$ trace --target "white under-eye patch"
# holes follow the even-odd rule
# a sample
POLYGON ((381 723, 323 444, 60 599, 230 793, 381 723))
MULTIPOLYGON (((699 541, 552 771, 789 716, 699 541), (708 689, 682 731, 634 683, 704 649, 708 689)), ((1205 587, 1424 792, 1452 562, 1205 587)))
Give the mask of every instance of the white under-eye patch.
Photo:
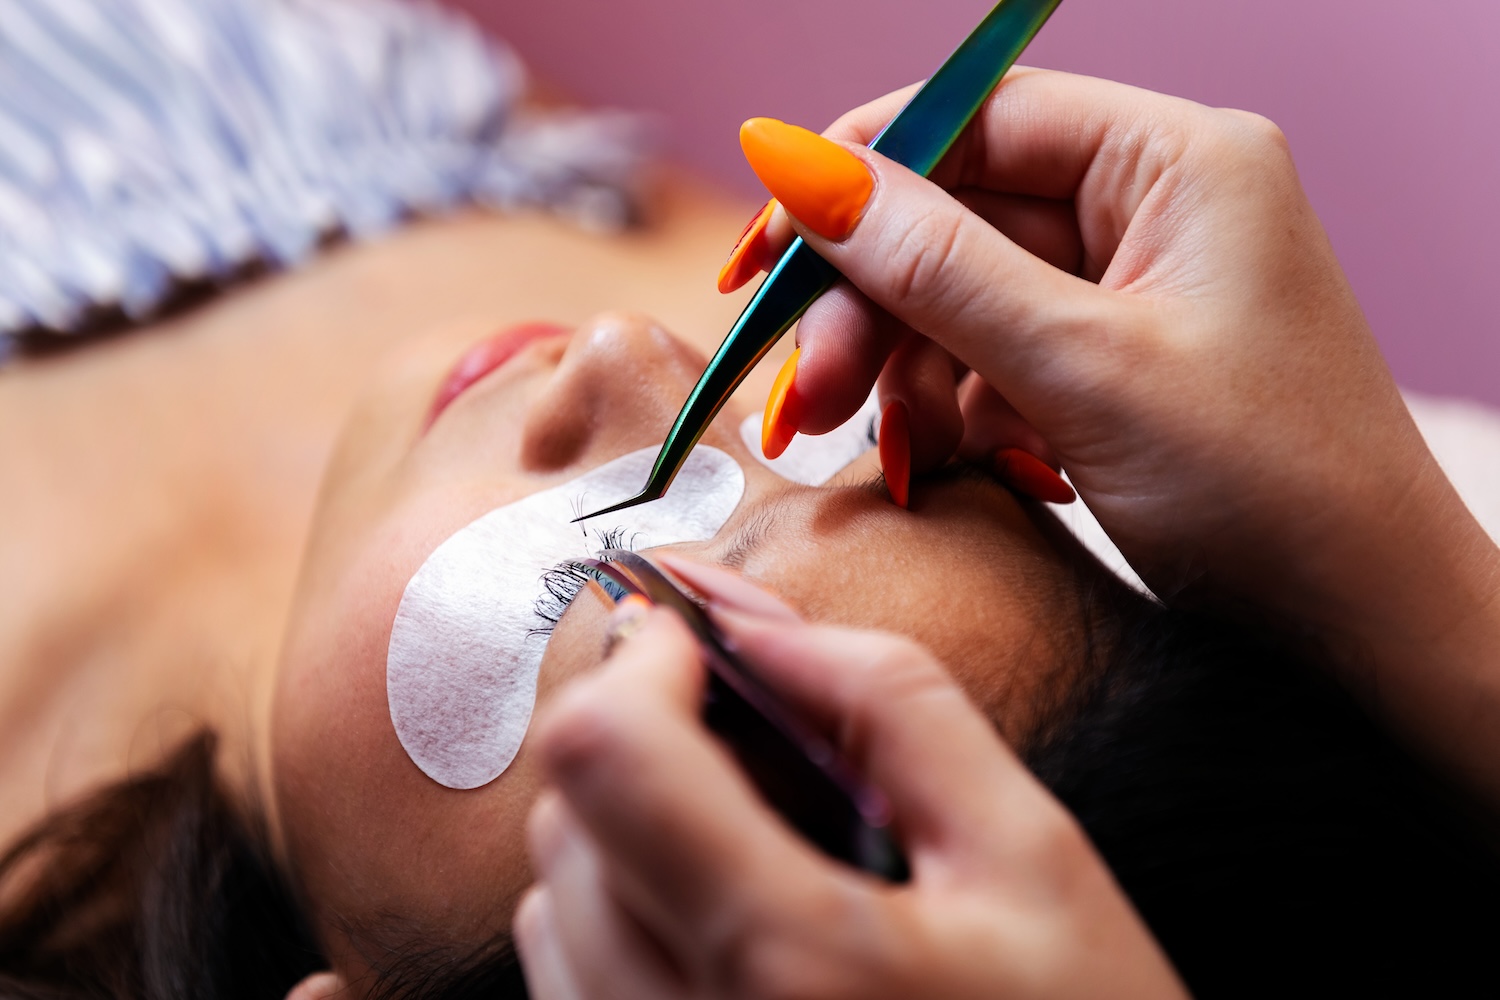
MULTIPOLYGON (((628 454, 566 483, 488 513, 450 536, 425 560, 406 587, 393 624, 387 659, 387 694, 393 725, 403 748, 422 771, 442 785, 457 789, 475 789, 497 778, 515 758, 532 716, 546 636, 538 634, 535 608, 544 572, 567 559, 590 554, 584 531, 593 521, 570 524, 576 513, 632 495, 647 478, 659 449, 655 447, 628 454)), ((711 539, 730 517, 745 492, 744 471, 724 451, 701 445, 692 452, 665 498, 610 515, 596 528, 621 528, 636 548, 711 539)))
POLYGON ((858 412, 842 425, 826 434, 814 436, 798 434, 777 459, 765 459, 761 445, 762 416, 754 415, 745 419, 740 426, 741 440, 754 458, 783 478, 808 486, 821 486, 874 445, 874 427, 879 415, 879 405, 876 393, 872 392, 858 412))

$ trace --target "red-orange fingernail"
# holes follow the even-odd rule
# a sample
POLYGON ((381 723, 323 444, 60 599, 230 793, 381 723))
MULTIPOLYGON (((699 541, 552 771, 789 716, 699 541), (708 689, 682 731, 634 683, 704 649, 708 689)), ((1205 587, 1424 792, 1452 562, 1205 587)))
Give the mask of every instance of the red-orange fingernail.
POLYGON ((717 286, 720 293, 726 294, 737 290, 753 278, 759 271, 766 270, 775 262, 769 260, 770 251, 766 235, 766 230, 776 204, 773 198, 765 204, 745 228, 731 253, 719 273, 717 286))
POLYGON ((886 406, 882 414, 878 437, 878 452, 886 485, 894 503, 904 509, 908 508, 911 460, 909 417, 907 407, 901 401, 893 401, 886 406))
POLYGON ((802 403, 795 386, 796 370, 801 348, 794 350, 779 372, 772 387, 763 416, 762 445, 764 457, 774 460, 780 456, 796 435, 801 413, 802 403))
POLYGON ((1021 449, 1010 448, 999 451, 995 457, 995 467, 1000 478, 1018 492, 1040 501, 1058 504, 1073 503, 1077 498, 1077 494, 1070 484, 1058 473, 1035 456, 1021 449))
POLYGON ((774 197, 794 217, 828 240, 843 240, 854 230, 874 189, 874 179, 862 160, 844 147, 806 129, 769 118, 753 118, 742 125, 739 138, 749 164, 774 197))

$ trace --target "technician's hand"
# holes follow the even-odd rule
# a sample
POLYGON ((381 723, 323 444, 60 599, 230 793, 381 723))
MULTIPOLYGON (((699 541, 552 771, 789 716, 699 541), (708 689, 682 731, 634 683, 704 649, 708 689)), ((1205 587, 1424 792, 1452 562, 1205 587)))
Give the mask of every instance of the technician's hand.
POLYGON ((538 882, 516 913, 515 934, 533 995, 542 1000, 569 998, 751 998, 1181 997, 1184 988, 1074 820, 1023 768, 937 664, 917 646, 885 635, 806 625, 774 598, 723 571, 698 569, 689 580, 714 599, 721 621, 768 681, 839 735, 851 760, 889 794, 914 878, 897 888, 829 860, 799 838, 765 805, 726 751, 698 721, 704 679, 695 641, 670 611, 650 611, 598 673, 573 684, 546 716, 534 743, 554 788, 537 801, 529 827, 538 882))
MULTIPOLYGON (((1009 76, 929 182, 862 147, 910 94, 896 94, 849 114, 829 131, 837 143, 760 119, 741 133, 749 158, 782 206, 738 254, 751 262, 772 258, 796 231, 849 278, 810 310, 799 329, 800 356, 779 433, 826 431, 853 413, 878 377, 883 398, 909 408, 913 470, 933 469, 954 454, 979 461, 1013 445, 1061 465, 1113 540, 1152 588, 1169 601, 1188 595, 1277 620, 1329 647, 1345 679, 1447 763, 1480 780, 1500 804, 1500 675, 1490 651, 1500 639, 1500 557, 1444 477, 1413 423, 1299 182, 1283 136, 1267 121, 1087 78, 1024 69, 1009 76)), ((743 259, 725 275, 730 286, 749 268, 743 259)))

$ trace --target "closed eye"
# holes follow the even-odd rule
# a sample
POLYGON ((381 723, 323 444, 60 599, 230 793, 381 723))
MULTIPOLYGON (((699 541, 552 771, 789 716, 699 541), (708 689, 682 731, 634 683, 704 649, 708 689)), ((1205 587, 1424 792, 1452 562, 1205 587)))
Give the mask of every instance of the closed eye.
MULTIPOLYGON (((569 561, 564 561, 544 572, 540 579, 541 591, 532 607, 539 623, 528 632, 528 638, 535 636, 550 637, 557 624, 590 579, 569 561)), ((585 554, 597 558, 602 558, 601 553, 609 549, 635 550, 636 535, 622 526, 610 530, 594 532, 594 546, 585 545, 585 554)))

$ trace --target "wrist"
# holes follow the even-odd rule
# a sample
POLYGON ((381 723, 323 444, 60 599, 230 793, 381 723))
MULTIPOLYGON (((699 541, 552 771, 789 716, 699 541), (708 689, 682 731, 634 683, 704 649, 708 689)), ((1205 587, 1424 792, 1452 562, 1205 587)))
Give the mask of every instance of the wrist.
POLYGON ((1500 550, 1475 519, 1431 458, 1419 475, 1376 515, 1346 518, 1344 537, 1326 549, 1323 566, 1314 565, 1300 610, 1286 609, 1297 629, 1315 644, 1332 673, 1366 708, 1447 773, 1500 805, 1500 732, 1500 604, 1500 550))

